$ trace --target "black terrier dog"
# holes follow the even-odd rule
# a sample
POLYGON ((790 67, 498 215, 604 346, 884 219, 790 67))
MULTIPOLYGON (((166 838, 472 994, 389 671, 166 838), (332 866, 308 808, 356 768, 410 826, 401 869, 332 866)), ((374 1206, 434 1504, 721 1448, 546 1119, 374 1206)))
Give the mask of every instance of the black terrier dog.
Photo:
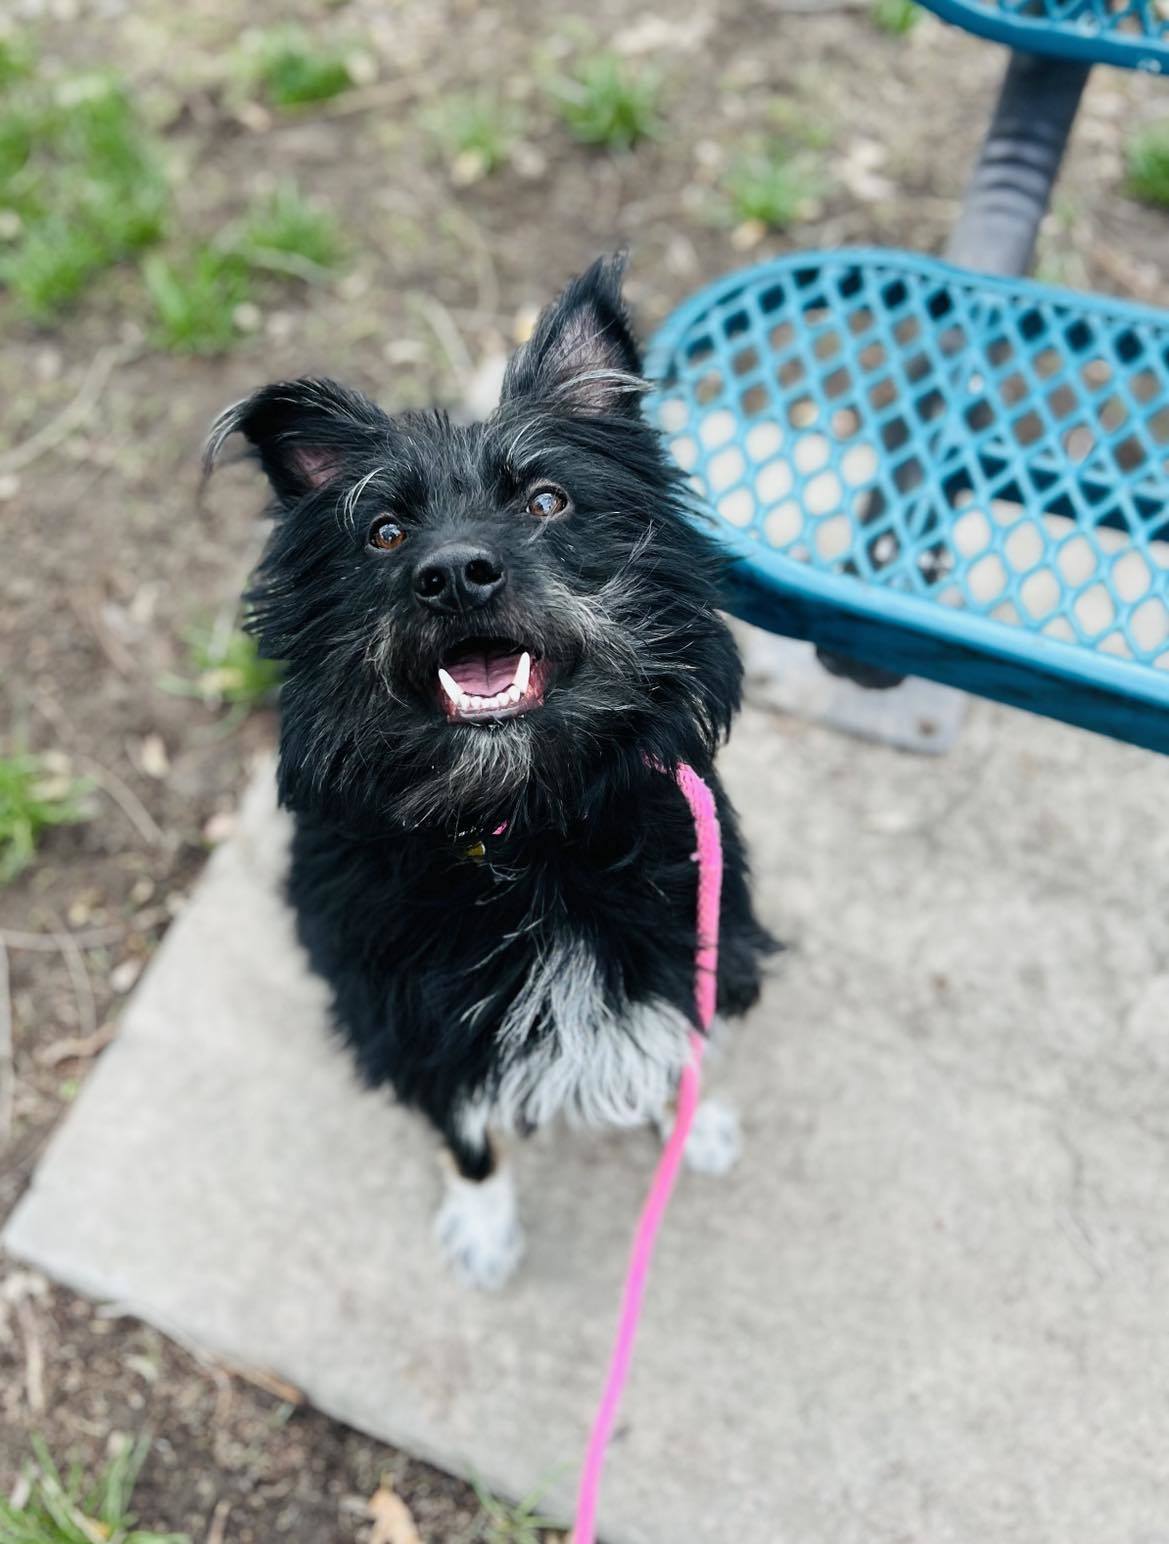
MULTIPOLYGON (((740 661, 717 607, 722 560, 685 511, 685 486, 639 409, 640 360, 620 298, 621 262, 610 259, 571 283, 509 363, 497 412, 466 428, 433 411, 389 418, 365 396, 320 379, 270 385, 225 412, 211 432, 208 465, 237 430, 253 445, 274 492, 274 529, 248 599, 263 654, 285 663, 278 791, 295 818, 290 890, 304 947, 334 993, 337 1017, 366 1078, 424 1111, 445 1139, 452 1161, 437 1237, 458 1273, 478 1285, 499 1286, 518 1260, 522 1245, 510 1179, 489 1139, 492 1127, 528 1133, 560 1112, 587 1122, 627 1125, 665 1119, 693 1020, 696 872, 691 816, 668 771, 687 761, 714 787, 725 849, 718 998, 721 1015, 742 1014, 758 997, 760 960, 772 944, 751 913, 742 840, 712 762, 739 702, 740 661)), ((688 1155, 707 1169, 733 1162, 738 1133, 732 1113, 708 1101, 688 1155)))

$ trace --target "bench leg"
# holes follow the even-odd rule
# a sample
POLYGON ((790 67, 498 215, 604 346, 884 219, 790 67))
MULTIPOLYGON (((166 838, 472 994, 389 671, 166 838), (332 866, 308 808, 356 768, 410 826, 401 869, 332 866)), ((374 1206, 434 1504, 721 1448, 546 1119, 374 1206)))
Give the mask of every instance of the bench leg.
POLYGON ((1012 53, 989 130, 965 194, 959 219, 945 252, 946 259, 979 272, 1012 277, 1024 276, 1030 268, 1040 224, 1048 206, 1091 66, 1080 62, 1012 53))

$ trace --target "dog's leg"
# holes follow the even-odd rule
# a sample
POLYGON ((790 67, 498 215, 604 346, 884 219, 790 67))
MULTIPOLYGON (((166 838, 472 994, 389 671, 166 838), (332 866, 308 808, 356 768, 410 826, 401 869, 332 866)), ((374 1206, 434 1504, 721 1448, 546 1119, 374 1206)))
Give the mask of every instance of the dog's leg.
MULTIPOLYGON (((742 1142, 738 1112, 730 1101, 717 1095, 711 1095, 702 1099, 696 1108, 684 1150, 684 1160, 688 1168, 695 1172, 715 1176, 724 1175, 734 1168, 741 1154, 742 1142)), ((673 1127, 676 1107, 672 1103, 654 1118, 662 1142, 667 1139, 673 1127)))
POLYGON ((440 1250, 458 1280, 467 1285, 486 1290, 499 1290, 509 1279, 522 1257, 524 1243, 510 1167, 495 1153, 487 1129, 487 1107, 482 1103, 460 1105, 442 1125, 448 1149, 442 1155, 446 1190, 435 1221, 435 1233, 440 1250))
MULTIPOLYGON (((735 1106, 724 1096, 709 1094, 701 1098, 693 1117, 684 1152, 684 1160, 688 1168, 695 1172, 716 1176, 724 1175, 734 1168, 741 1154, 742 1142, 739 1117, 735 1106)), ((711 1028, 710 1043, 706 1059, 708 1067, 722 1048, 724 1037, 724 1025, 721 1018, 716 1018, 711 1028)), ((675 1117, 675 1107, 673 1101, 654 1119, 661 1138, 664 1142, 672 1129, 675 1117)))
POLYGON ((696 1108, 684 1152, 686 1166, 696 1172, 714 1176, 724 1175, 734 1168, 741 1154, 742 1141, 738 1112, 730 1101, 717 1095, 711 1095, 702 1099, 696 1108))

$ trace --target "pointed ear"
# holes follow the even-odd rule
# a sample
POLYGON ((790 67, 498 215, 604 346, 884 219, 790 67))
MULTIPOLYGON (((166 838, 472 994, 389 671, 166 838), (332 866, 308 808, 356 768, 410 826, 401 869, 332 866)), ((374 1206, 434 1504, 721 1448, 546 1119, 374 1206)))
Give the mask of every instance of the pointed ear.
POLYGON ((501 406, 525 399, 579 414, 595 416, 637 416, 639 394, 645 389, 639 353, 620 292, 626 258, 620 255, 597 260, 585 273, 572 281, 555 301, 541 313, 530 340, 512 357, 503 380, 501 406))
POLYGON ((225 410, 212 426, 204 454, 204 475, 211 473, 229 437, 240 432, 255 450, 276 495, 284 504, 293 504, 339 477, 346 461, 386 440, 391 425, 380 409, 365 396, 329 380, 303 379, 269 385, 225 410))

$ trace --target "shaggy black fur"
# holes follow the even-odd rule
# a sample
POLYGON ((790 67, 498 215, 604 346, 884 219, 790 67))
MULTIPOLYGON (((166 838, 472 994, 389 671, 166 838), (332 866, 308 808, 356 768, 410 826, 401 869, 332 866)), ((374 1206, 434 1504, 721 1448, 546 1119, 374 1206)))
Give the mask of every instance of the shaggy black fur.
MULTIPOLYGON (((569 940, 590 950, 614 1008, 659 998, 692 1015, 695 883, 690 815, 666 770, 685 760, 716 787, 726 858, 721 934, 719 1011, 741 1014, 758 996, 760 959, 771 943, 752 915, 738 826, 712 764, 739 700, 740 664, 717 609, 721 560, 685 514, 679 477, 639 410, 639 356, 621 303, 619 262, 600 262, 565 290, 509 365, 499 410, 487 422, 460 428, 438 412, 387 417, 369 399, 326 380, 272 384, 226 412, 211 435, 209 462, 236 430, 252 443, 275 491, 273 532, 249 598, 263 654, 284 661, 279 793, 296 818, 290 890, 305 948, 334 991, 338 1019, 370 1083, 388 1082, 446 1135, 466 1176, 490 1172, 490 1147, 462 1131, 458 1111, 501 1077, 500 1024, 536 962, 569 940), (436 674, 455 646, 473 637, 513 640, 547 669, 542 704, 516 716, 458 723, 446 708, 436 674), (419 574, 458 541, 504 580, 477 609, 434 610, 419 574), (551 485, 570 502, 551 519, 529 513, 533 490, 551 485)), ((556 1029, 540 1021, 526 1050, 556 1029)))

